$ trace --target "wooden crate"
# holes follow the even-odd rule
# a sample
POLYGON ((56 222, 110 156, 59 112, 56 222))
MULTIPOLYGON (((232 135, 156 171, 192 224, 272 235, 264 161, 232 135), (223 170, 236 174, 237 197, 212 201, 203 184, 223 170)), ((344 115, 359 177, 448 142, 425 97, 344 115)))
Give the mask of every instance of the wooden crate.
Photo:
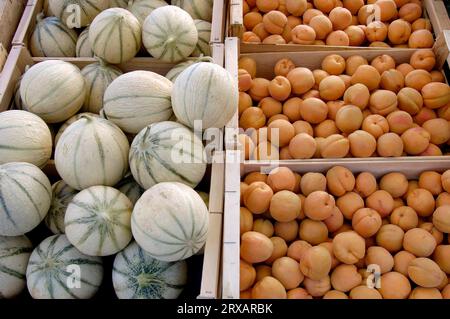
POLYGON ((15 33, 25 7, 28 0, 0 0, 0 44, 2 44, 5 49, 9 51, 11 47, 11 42, 15 33))
MULTIPOLYGON (((28 3, 24 11, 22 18, 12 41, 13 45, 21 45, 28 46, 28 42, 34 30, 36 23, 36 17, 43 9, 44 0, 28 0, 28 3)), ((226 11, 226 7, 223 0, 214 0, 213 7, 212 25, 210 42, 211 44, 218 43, 223 43, 225 34, 226 11)))
MULTIPOLYGON (((369 60, 383 54, 387 54, 391 56, 396 60, 397 64, 409 62, 411 55, 415 52, 422 49, 388 49, 382 48, 367 50, 357 50, 312 51, 304 51, 301 47, 293 48, 296 50, 289 52, 280 51, 275 52, 257 53, 244 53, 239 50, 239 39, 235 37, 225 39, 225 68, 232 74, 236 82, 238 75, 238 63, 239 57, 251 57, 257 62, 257 77, 265 77, 270 79, 274 77, 273 69, 277 61, 283 58, 289 58, 299 67, 305 67, 312 70, 320 68, 322 60, 327 56, 331 54, 337 54, 346 58, 356 54, 360 55, 369 60)), ((443 34, 442 41, 437 42, 433 49, 436 55, 437 65, 441 69, 448 60, 450 64, 450 30, 446 30, 443 34)), ((239 134, 238 113, 236 112, 232 119, 227 125, 225 137, 225 146, 227 150, 233 150, 237 148, 237 135, 239 134)), ((236 111, 238 106, 236 104, 236 111)))
MULTIPOLYGON (((289 52, 299 48, 304 51, 312 51, 357 50, 375 50, 378 48, 368 47, 332 46, 320 45, 310 45, 288 44, 280 45, 260 44, 242 43, 240 49, 242 53, 276 52, 289 52)), ((424 6, 424 17, 430 19, 434 32, 436 40, 441 37, 444 30, 450 30, 450 20, 446 10, 444 0, 423 0, 424 6)), ((235 37, 241 37, 244 31, 242 9, 242 0, 230 0, 229 11, 229 19, 227 23, 227 28, 226 32, 228 36, 235 37)), ((412 49, 404 49, 408 51, 412 49)))
POLYGON ((0 43, 0 75, 2 71, 5 64, 7 60, 8 54, 6 48, 2 45, 4 44, 0 43))
MULTIPOLYGON (((245 174, 263 169, 264 174, 270 172, 271 162, 257 162, 241 164, 239 160, 240 156, 238 151, 226 151, 225 193, 223 247, 222 299, 239 299, 239 291, 240 233, 240 178, 245 174)), ((442 172, 450 168, 450 159, 438 157, 425 161, 420 159, 410 158, 386 160, 368 159, 361 160, 347 159, 322 161, 300 160, 278 163, 282 166, 288 167, 294 171, 301 173, 312 172, 325 172, 332 167, 337 165, 346 167, 354 173, 366 171, 373 173, 377 178, 391 172, 401 172, 405 174, 408 179, 416 179, 421 172, 429 170, 442 172)))
MULTIPOLYGON (((224 156, 223 152, 219 151, 213 155, 213 160, 211 166, 211 179, 209 182, 209 192, 210 196, 209 203, 210 220, 208 236, 204 250, 201 285, 198 298, 209 299, 215 299, 220 297, 220 277, 221 255, 222 231, 223 204, 224 194, 224 156)), ((27 66, 46 60, 42 58, 32 58, 28 50, 23 46, 14 46, 11 51, 10 56, 5 67, 4 71, 0 76, 0 112, 7 110, 9 106, 14 93, 14 88, 16 83, 24 72, 27 66)), ((118 66, 125 72, 140 70, 152 71, 164 76, 175 64, 164 63, 152 58, 135 58, 129 62, 118 66)), ((223 66, 224 56, 224 44, 213 44, 213 58, 216 64, 223 66)), ((72 63, 80 68, 97 61, 92 58, 61 58, 59 59, 72 63)), ((50 160, 46 167, 42 170, 53 180, 59 179, 53 160, 50 160)))

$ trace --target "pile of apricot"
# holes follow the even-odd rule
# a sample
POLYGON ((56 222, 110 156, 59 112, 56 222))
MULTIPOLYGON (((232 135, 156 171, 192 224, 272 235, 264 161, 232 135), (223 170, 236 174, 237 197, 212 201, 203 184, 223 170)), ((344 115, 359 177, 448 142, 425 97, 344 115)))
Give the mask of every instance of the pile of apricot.
POLYGON ((386 174, 378 180, 369 172, 354 174, 345 167, 336 166, 324 173, 308 173, 301 175, 285 167, 276 168, 269 175, 253 172, 244 177, 241 184, 240 233, 240 284, 241 298, 265 299, 270 298, 310 299, 314 298, 367 299, 424 299, 450 299, 450 237, 450 169, 442 174, 432 171, 424 171, 417 180, 408 180, 404 174, 394 172, 386 174))
POLYGON ((431 48, 434 42, 431 24, 428 19, 423 18, 422 0, 291 0, 243 0, 243 21, 245 31, 242 38, 243 42, 270 44, 286 44, 352 46, 420 48, 431 48))
POLYGON ((270 80, 257 76, 256 61, 249 57, 241 57, 239 61, 239 125, 243 130, 238 139, 247 159, 275 160, 321 158, 366 157, 396 157, 409 155, 420 156, 438 156, 443 154, 442 150, 450 141, 450 89, 442 72, 434 69, 436 61, 434 52, 429 49, 420 49, 412 54, 408 63, 397 64, 391 56, 384 54, 376 57, 370 62, 358 54, 345 59, 340 55, 332 54, 324 58, 319 69, 313 70, 303 67, 297 67, 292 60, 286 58, 278 61, 274 67, 274 78, 270 80))

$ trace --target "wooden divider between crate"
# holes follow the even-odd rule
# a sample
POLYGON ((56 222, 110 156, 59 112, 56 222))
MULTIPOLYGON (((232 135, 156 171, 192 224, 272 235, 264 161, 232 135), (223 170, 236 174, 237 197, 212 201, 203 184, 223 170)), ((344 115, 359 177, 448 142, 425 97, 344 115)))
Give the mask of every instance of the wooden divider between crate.
POLYGON ((2 0, 0 3, 0 43, 2 43, 5 49, 9 51, 11 48, 11 43, 15 33, 25 7, 27 3, 27 0, 2 0))
POLYGON ((288 167, 294 171, 303 174, 309 172, 319 172, 323 173, 335 166, 343 166, 349 169, 354 173, 359 173, 365 171, 372 173, 378 178, 391 172, 400 172, 405 174, 408 179, 417 179, 420 173, 424 171, 433 171, 442 172, 450 168, 450 158, 440 157, 431 157, 426 160, 418 158, 378 159, 368 159, 314 160, 295 160, 275 162, 265 161, 255 161, 242 164, 234 162, 238 155, 239 151, 227 151, 227 157, 225 179, 224 231, 223 256, 223 276, 222 280, 223 288, 223 298, 232 299, 239 299, 240 295, 239 282, 239 272, 240 254, 239 250, 240 232, 240 180, 242 176, 251 172, 264 170, 262 171, 267 174, 272 169, 279 166, 288 167))
MULTIPOLYGON (((380 49, 376 47, 326 46, 328 45, 310 45, 288 44, 264 44, 240 43, 240 49, 242 53, 279 52, 288 52, 298 50, 299 48, 303 51, 313 51, 356 50, 368 50, 368 51, 380 49)), ((429 19, 432 25, 436 38, 445 30, 450 30, 450 19, 447 13, 445 5, 442 0, 423 0, 423 15, 429 19)), ((230 3, 229 12, 229 21, 226 33, 232 37, 241 37, 244 29, 243 22, 242 6, 243 0, 231 0, 232 6, 230 3)), ((385 49, 392 50, 398 50, 398 48, 385 49)), ((406 48, 402 50, 412 50, 407 48, 406 48)))

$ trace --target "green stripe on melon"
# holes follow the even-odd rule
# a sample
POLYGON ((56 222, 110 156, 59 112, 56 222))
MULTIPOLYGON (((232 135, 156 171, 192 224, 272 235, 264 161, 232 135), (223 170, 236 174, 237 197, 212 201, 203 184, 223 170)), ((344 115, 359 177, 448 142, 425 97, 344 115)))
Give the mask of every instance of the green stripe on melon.
POLYGON ((206 167, 204 148, 202 142, 194 133, 184 126, 178 123, 166 121, 150 125, 143 129, 135 138, 131 146, 129 156, 130 168, 134 178, 145 190, 160 182, 180 182, 188 185, 194 187, 201 181, 205 173, 206 167))
POLYGON ((26 287, 25 274, 29 258, 33 249, 30 241, 26 236, 8 237, 0 236, 0 294, 1 298, 12 298, 17 296, 26 287))
POLYGON ((24 74, 20 87, 20 94, 25 109, 41 117, 47 123, 58 123, 66 120, 78 112, 83 104, 86 93, 86 86, 85 81, 78 67, 70 63, 59 60, 48 60, 34 65, 24 74))
POLYGON ((87 115, 83 115, 80 119, 70 125, 61 135, 56 146, 55 153, 55 163, 58 173, 65 182, 72 187, 79 190, 83 189, 96 185, 112 186, 121 180, 128 170, 128 162, 129 144, 127 138, 121 130, 113 123, 107 120, 87 115))
POLYGON ((126 62, 130 60, 137 54, 141 47, 142 41, 141 37, 142 29, 138 20, 133 14, 126 10, 121 8, 112 8, 104 11, 95 18, 89 28, 89 40, 95 55, 112 64, 117 64, 126 62))
POLYGON ((214 62, 212 58, 207 56, 202 57, 194 58, 189 58, 182 62, 174 66, 165 76, 168 79, 174 83, 176 79, 185 69, 193 64, 201 62, 214 62))
POLYGON ((43 14, 39 14, 37 20, 37 24, 31 36, 29 45, 32 55, 38 57, 75 57, 76 53, 76 48, 78 35, 74 30, 70 29, 65 25, 56 17, 48 17, 43 20, 43 14))
POLYGON ((34 299, 88 299, 93 297, 98 290, 103 278, 103 265, 101 257, 88 256, 81 253, 70 243, 65 235, 54 235, 43 240, 33 251, 30 258, 26 273, 28 291, 34 299))
POLYGON ((0 165, 0 236, 17 236, 25 234, 35 228, 44 218, 49 210, 52 196, 51 186, 49 181, 45 174, 37 167, 31 164, 22 162, 14 162, 0 165))
POLYGON ((118 299, 175 299, 179 297, 187 282, 187 264, 184 260, 176 262, 166 262, 158 260, 152 257, 146 252, 134 241, 124 250, 117 255, 114 261, 112 275, 114 288, 118 299))
POLYGON ((29 112, 18 110, 11 110, 0 113, 0 164, 11 162, 27 162, 35 165, 41 167, 45 166, 51 156, 52 150, 52 137, 49 128, 43 120, 37 116, 29 112))
POLYGON ((99 62, 88 65, 81 70, 81 72, 84 77, 86 81, 87 88, 86 97, 82 110, 86 112, 98 113, 103 107, 103 100, 104 94, 108 86, 118 77, 123 74, 121 70, 111 65, 109 65, 100 59, 99 58, 99 62))
POLYGON ((106 117, 120 127, 124 132, 136 134, 149 124, 168 120, 173 113, 171 103, 172 82, 160 75, 156 73, 148 71, 133 71, 125 74, 119 77, 110 84, 104 95, 104 112, 106 117))
POLYGON ((94 55, 90 44, 88 34, 89 36, 89 29, 87 26, 87 28, 83 30, 81 34, 79 36, 76 45, 76 57, 93 57, 94 55))
POLYGON ((176 79, 172 93, 172 106, 178 121, 194 129, 195 121, 201 121, 203 129, 214 128, 223 128, 231 119, 235 112, 238 102, 238 88, 235 80, 229 72, 221 67, 213 63, 206 63, 202 62, 190 66, 181 73, 176 79))
POLYGON ((128 9, 137 18, 141 24, 143 24, 146 18, 150 15, 152 11, 159 7, 165 6, 169 5, 163 0, 130 0, 129 4, 128 9))
POLYGON ((94 113, 86 112, 82 112, 84 113, 79 113, 75 115, 70 118, 65 122, 61 125, 55 137, 54 142, 55 148, 60 138, 60 137, 67 128, 72 124, 78 120, 83 116, 86 115, 96 117, 100 117, 100 115, 94 113))
POLYGON ((178 7, 172 6, 164 6, 156 9, 147 17, 143 25, 143 43, 148 52, 154 57, 165 62, 177 62, 181 61, 192 54, 198 41, 198 33, 193 20, 187 13, 178 7))
POLYGON ((132 231, 137 243, 154 258, 164 261, 176 261, 188 258, 196 253, 202 248, 206 241, 209 222, 209 216, 207 208, 201 197, 190 187, 180 183, 161 183, 152 187, 143 194, 134 207, 132 217, 132 231))
POLYGON ((110 3, 110 0, 49 0, 49 9, 65 24, 71 28, 80 28, 89 25, 98 14, 109 7, 110 3))
POLYGON ((125 248, 132 239, 131 228, 131 214, 133 205, 126 195, 114 188, 105 186, 93 186, 82 191, 75 196, 67 208, 65 218, 65 229, 67 237, 74 246, 83 253, 92 256, 106 256, 114 254, 125 248))
POLYGON ((200 55, 210 56, 211 54, 210 40, 211 38, 211 23, 203 20, 199 20, 197 19, 195 20, 194 20, 196 28, 197 28, 198 36, 198 41, 195 49, 193 53, 192 52, 192 56, 202 56, 200 55))
POLYGON ((67 185, 62 179, 52 185, 52 193, 53 193, 51 206, 47 215, 44 220, 45 224, 51 230, 53 234, 61 234, 65 233, 65 228, 64 221, 66 210, 69 204, 78 191, 67 185))
POLYGON ((144 192, 144 191, 140 186, 134 179, 131 173, 129 173, 114 187, 116 188, 121 192, 128 197, 133 204, 134 205, 144 192))
POLYGON ((193 19, 199 19, 211 22, 212 21, 213 3, 214 0, 172 0, 170 4, 180 7, 191 15, 193 19))

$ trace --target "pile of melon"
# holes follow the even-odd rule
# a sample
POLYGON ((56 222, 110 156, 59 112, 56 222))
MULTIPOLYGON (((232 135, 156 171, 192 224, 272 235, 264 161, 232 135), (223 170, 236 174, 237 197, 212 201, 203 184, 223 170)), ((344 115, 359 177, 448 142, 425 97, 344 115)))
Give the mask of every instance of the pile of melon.
POLYGON ((330 54, 321 61, 321 67, 313 70, 297 65, 288 58, 281 59, 273 67, 273 78, 263 78, 258 75, 258 64, 250 57, 243 56, 239 61, 239 126, 245 131, 238 137, 246 159, 262 160, 359 157, 439 156, 445 154, 450 140, 450 87, 445 81, 443 73, 436 69, 436 57, 431 49, 422 49, 414 52, 407 63, 398 63, 389 54, 383 54, 369 60, 357 54, 344 58, 337 54, 330 54))
POLYGON ((26 286, 32 298, 91 298, 96 294, 103 281, 112 276, 114 289, 118 298, 177 298, 189 281, 186 259, 201 253, 207 239, 209 223, 208 195, 203 192, 207 160, 202 130, 222 128, 234 113, 233 106, 237 104, 237 85, 228 72, 216 64, 200 60, 173 67, 170 79, 151 71, 135 71, 126 73, 102 59, 81 69, 73 64, 60 60, 47 60, 28 67, 16 87, 15 108, 0 114, 0 297, 9 298, 19 295, 26 286), (106 255, 115 258, 113 270, 102 265, 106 255), (44 175, 54 166, 57 174, 44 175))
POLYGON ((137 55, 150 55, 165 62, 179 62, 190 56, 195 57, 211 55, 210 46, 211 27, 213 4, 213 0, 194 0, 182 1, 174 0, 170 3, 163 0, 140 0, 124 1, 94 0, 88 1, 82 0, 70 1, 48 0, 43 12, 38 15, 35 27, 31 35, 29 45, 32 55, 38 57, 91 57, 96 56, 109 63, 116 64, 125 63, 137 55))
POLYGON ((423 2, 418 0, 300 0, 243 0, 243 20, 245 31, 242 36, 242 40, 249 43, 319 45, 346 46, 392 47, 403 48, 431 48, 434 42, 430 20, 423 17, 423 2))

